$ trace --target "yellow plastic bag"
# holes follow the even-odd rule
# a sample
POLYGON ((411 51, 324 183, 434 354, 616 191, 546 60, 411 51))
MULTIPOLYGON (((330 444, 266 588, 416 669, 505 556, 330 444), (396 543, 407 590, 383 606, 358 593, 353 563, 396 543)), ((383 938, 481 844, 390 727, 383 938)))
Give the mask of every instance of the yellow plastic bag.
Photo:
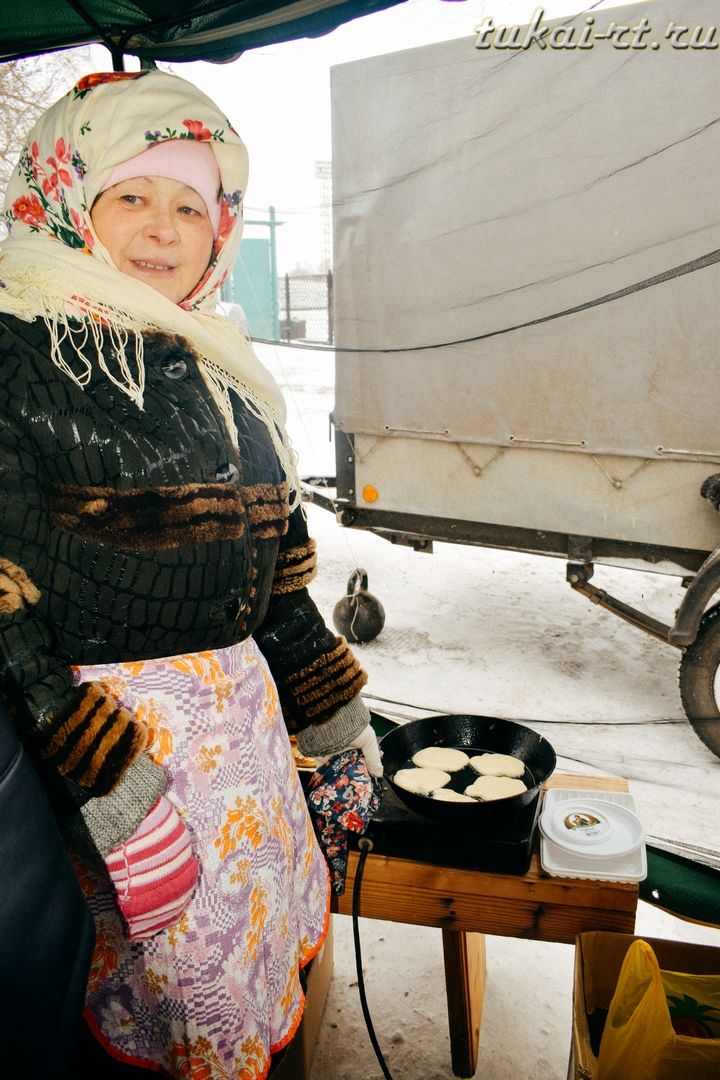
POLYGON ((655 953, 648 943, 639 939, 630 946, 623 963, 609 1010, 600 1046, 597 1080, 714 1080, 720 1076, 720 1037, 712 1037, 716 1032, 720 1036, 720 975, 702 975, 661 972, 655 953), (700 1037, 701 1031, 711 1037, 700 1037), (684 1030, 694 1034, 680 1034, 684 1030))

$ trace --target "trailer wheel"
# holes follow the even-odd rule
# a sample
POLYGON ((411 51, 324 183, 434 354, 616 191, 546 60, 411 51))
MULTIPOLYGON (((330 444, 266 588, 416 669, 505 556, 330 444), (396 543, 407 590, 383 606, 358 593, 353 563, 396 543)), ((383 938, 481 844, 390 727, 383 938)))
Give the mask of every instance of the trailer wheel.
POLYGON ((720 604, 716 604, 705 612, 701 620, 696 639, 683 653, 679 671, 679 683, 681 699, 687 716, 697 735, 713 753, 720 757, 720 604))

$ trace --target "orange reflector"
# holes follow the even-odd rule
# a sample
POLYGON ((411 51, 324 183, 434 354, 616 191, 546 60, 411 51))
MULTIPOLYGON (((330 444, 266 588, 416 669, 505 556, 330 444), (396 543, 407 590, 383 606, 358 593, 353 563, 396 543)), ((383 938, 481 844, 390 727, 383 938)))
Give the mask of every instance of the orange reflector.
POLYGON ((369 503, 373 503, 378 500, 379 495, 378 490, 372 485, 365 485, 362 490, 362 495, 364 500, 369 503))

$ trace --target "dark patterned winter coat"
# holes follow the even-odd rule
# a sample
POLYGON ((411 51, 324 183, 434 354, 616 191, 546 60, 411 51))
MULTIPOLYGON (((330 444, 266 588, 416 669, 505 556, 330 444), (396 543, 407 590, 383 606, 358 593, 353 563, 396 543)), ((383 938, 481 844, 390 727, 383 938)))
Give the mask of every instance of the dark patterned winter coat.
MULTIPOLYGON (((142 411, 102 373, 96 373, 83 389, 51 363, 47 329, 41 319, 29 324, 3 314, 0 323, 0 674, 4 697, 47 760, 83 792, 99 796, 111 790, 145 745, 145 729, 96 683, 73 687, 71 666, 154 658, 229 646, 253 633, 275 677, 290 732, 326 722, 357 695, 366 678, 345 643, 326 627, 306 589, 315 569, 315 552, 300 508, 289 515, 286 484, 265 427, 235 398, 240 453, 234 448, 186 340, 159 333, 145 335, 146 384, 142 411)), ((66 362, 72 367, 75 356, 68 348, 66 362)))

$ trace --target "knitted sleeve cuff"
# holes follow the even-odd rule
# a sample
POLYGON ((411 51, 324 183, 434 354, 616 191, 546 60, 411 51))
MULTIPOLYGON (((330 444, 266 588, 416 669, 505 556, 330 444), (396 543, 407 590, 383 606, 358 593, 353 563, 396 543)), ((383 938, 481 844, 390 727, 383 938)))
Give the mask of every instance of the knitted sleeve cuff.
POLYGON ((298 748, 303 756, 312 757, 325 757, 345 749, 349 744, 370 722, 370 714, 360 695, 338 709, 329 720, 321 724, 316 724, 297 732, 298 748))
POLYGON ((298 670, 277 681, 285 720, 292 734, 298 734, 309 721, 313 726, 324 727, 326 722, 335 719, 343 706, 350 705, 357 700, 361 690, 367 681, 367 675, 350 649, 344 637, 335 637, 322 623, 321 631, 314 641, 316 657, 298 670))
POLYGON ((126 771, 120 781, 108 795, 90 799, 81 808, 80 812, 87 834, 92 841, 93 847, 104 857, 115 847, 130 837, 164 791, 166 784, 166 773, 146 754, 141 754, 126 771))

